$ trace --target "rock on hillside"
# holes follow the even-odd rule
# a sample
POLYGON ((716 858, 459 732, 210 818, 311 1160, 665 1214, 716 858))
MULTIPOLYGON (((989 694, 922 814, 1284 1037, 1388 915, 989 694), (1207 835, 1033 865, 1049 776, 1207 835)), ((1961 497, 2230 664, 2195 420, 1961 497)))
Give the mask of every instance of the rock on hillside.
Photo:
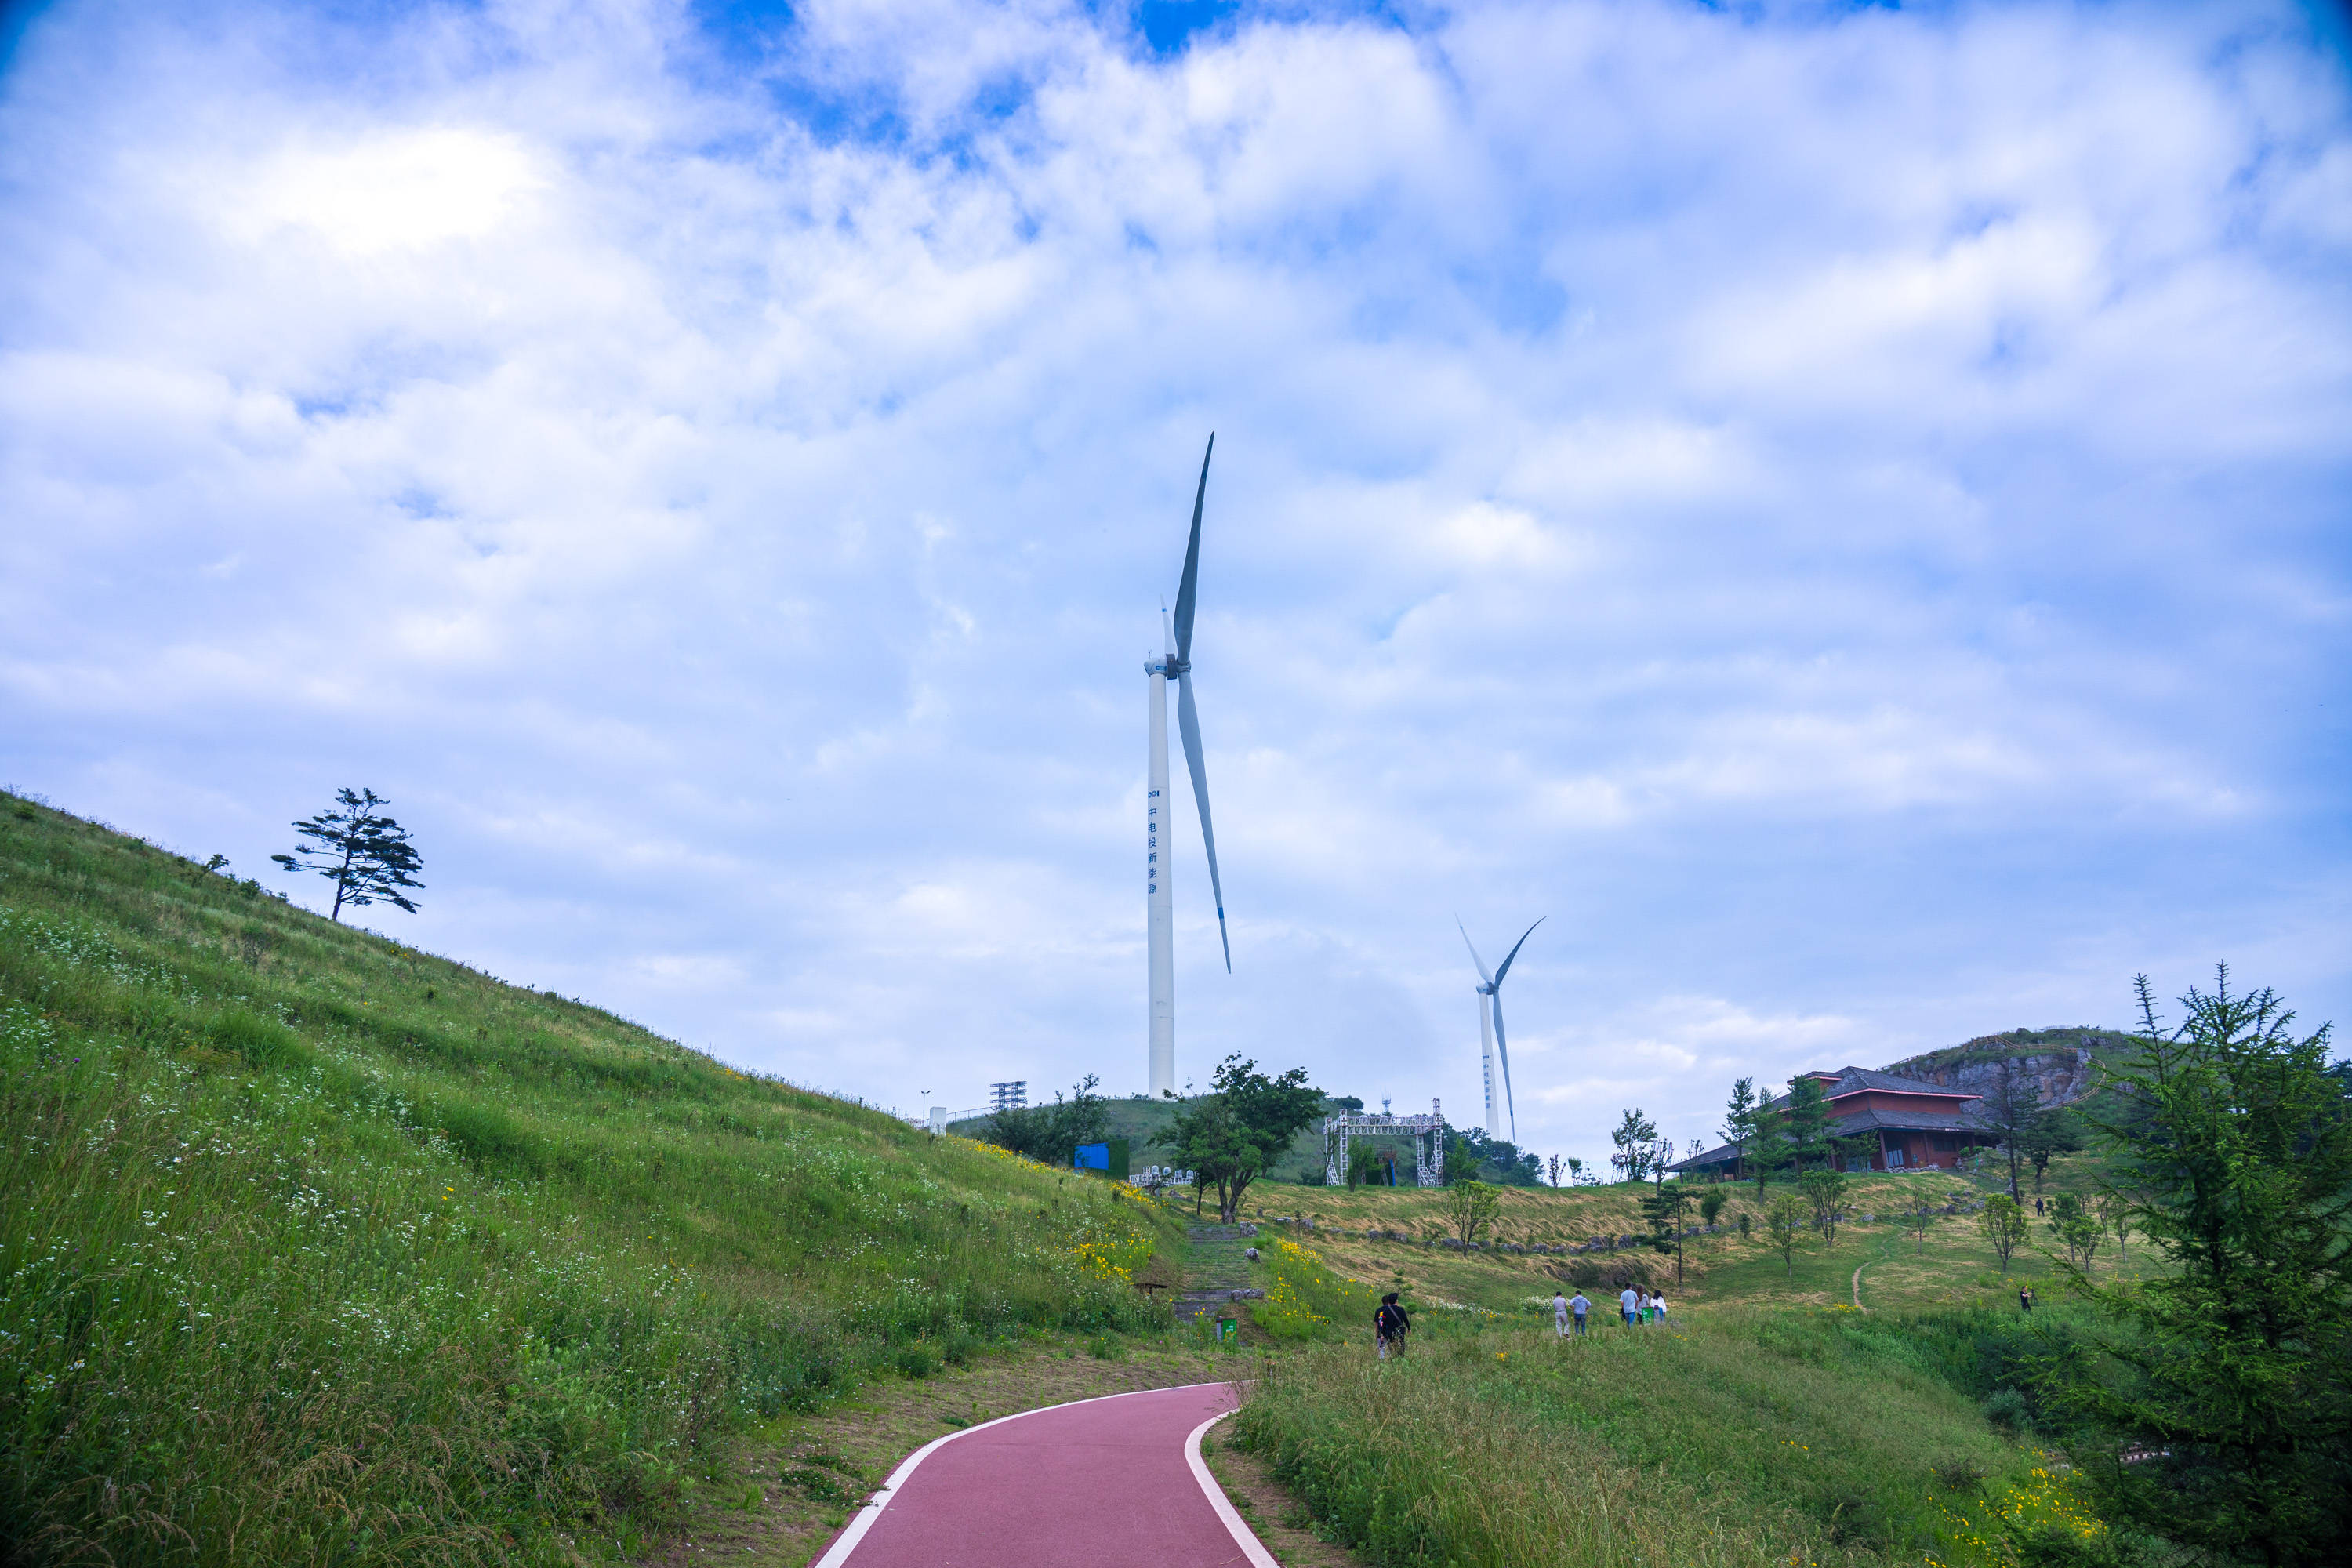
POLYGON ((1893 1064, 1882 1070, 1977 1094, 1988 1093, 2004 1070, 2032 1079, 2044 1105, 2061 1105, 2082 1099, 2095 1085, 2095 1064, 2103 1058, 2113 1060, 2134 1053, 2137 1045, 2131 1037, 2116 1031, 2084 1026, 2014 1031, 1981 1037, 1893 1064))

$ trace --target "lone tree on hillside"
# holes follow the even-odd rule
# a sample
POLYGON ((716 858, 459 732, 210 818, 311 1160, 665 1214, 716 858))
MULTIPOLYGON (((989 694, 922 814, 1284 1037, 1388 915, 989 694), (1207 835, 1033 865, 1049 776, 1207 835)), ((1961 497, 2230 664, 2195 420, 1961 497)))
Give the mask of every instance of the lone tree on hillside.
POLYGON ((335 805, 310 819, 292 823, 302 841, 294 853, 273 855, 271 859, 290 871, 314 871, 333 882, 336 889, 330 921, 339 922, 341 907, 363 907, 381 900, 415 913, 417 906, 400 890, 423 888, 413 874, 422 869, 420 858, 409 841, 412 835, 390 816, 377 814, 375 808, 388 803, 369 790, 339 789, 335 805))
POLYGON ((1447 1209, 1449 1222, 1465 1251, 1474 1245, 1481 1229, 1491 1226, 1499 1205, 1499 1194, 1496 1187, 1472 1177, 1454 1184, 1448 1197, 1447 1209))
POLYGON ((1213 1078, 1212 1091, 1183 1107, 1157 1142, 1195 1173, 1196 1198, 1213 1185, 1218 1196, 1220 1223, 1233 1225, 1248 1186, 1271 1168, 1298 1133, 1318 1115, 1323 1103, 1322 1092, 1307 1084, 1306 1068, 1297 1067, 1272 1079, 1257 1070, 1255 1062, 1234 1052, 1219 1065, 1213 1078))
POLYGON ((2232 995, 2224 967, 2210 995, 2190 989, 2179 1027, 2163 1029, 2145 976, 2137 979, 2142 1015, 2137 1060, 2108 1070, 2113 1110, 2091 1122, 2108 1167, 2101 1195, 2121 1205, 2160 1266, 2143 1279, 2095 1284, 2085 1268, 2061 1264, 2072 1288, 2109 1321, 2111 1331, 2050 1366, 2042 1385, 2053 1402, 2105 1440, 2069 1444, 2107 1520, 2158 1533, 2210 1560, 2286 1564, 2340 1563, 2352 1531, 2352 1104, 2327 1063, 2328 1027, 2296 1039, 2293 1016, 2269 990, 2232 995))

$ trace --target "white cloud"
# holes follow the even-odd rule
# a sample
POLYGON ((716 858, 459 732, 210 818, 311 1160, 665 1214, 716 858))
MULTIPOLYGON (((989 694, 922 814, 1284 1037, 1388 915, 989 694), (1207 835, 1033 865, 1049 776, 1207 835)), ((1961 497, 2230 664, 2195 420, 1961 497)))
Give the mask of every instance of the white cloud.
POLYGON ((1180 831, 1180 1058, 1189 1077, 1234 1047, 1368 1097, 1469 1107, 1478 1083, 1454 911, 1485 935, 1549 914, 1510 983, 1526 1137, 1592 1156, 1628 1102, 1693 1137, 1733 1076, 1883 1060, 1998 1026, 2120 1018, 2128 973, 2249 951, 2311 1017, 2343 1013, 2345 535, 2352 357, 2345 73, 2284 6, 1720 14, 1672 4, 1474 5, 1423 22, 1253 13, 1167 59, 1090 13, 1054 4, 813 6, 783 31, 709 29, 678 6, 607 0, 330 19, 311 9, 226 5, 196 21, 96 2, 54 5, 25 35, 0 106, 0 663, 9 773, 60 801, 253 868, 335 784, 373 784, 425 843, 429 897, 404 935, 590 997, 740 1060, 872 1098, 974 1100, 989 1078, 1140 1078, 1139 661, 1174 579, 1200 439, 1217 428, 1197 658, 1236 961, 1223 974, 1191 828, 1180 831))

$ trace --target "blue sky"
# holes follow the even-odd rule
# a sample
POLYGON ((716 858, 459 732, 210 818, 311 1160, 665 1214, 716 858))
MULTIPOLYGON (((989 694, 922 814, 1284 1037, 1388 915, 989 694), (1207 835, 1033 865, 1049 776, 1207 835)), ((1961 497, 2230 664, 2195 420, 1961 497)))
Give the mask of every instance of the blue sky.
POLYGON ((1224 976, 1191 830, 1177 858, 1180 1078, 1234 1048, 1345 1091, 1476 1114, 1475 1017, 1455 913, 1490 950, 1543 914, 1507 990, 1523 1143, 1591 1158, 1629 1104, 1684 1141, 1709 1133, 1729 1079, 1896 1058, 2011 1026, 2126 1022, 2135 971, 2176 994, 2223 958, 2315 1019, 2346 1017, 2352 987, 2347 703, 2352 701, 2352 96, 2333 22, 2292 5, 1115 7, 894 0, 851 6, 514 4, 363 7, 57 4, 24 15, 0 94, 0 773, 18 788, 320 900, 266 862, 339 784, 376 788, 425 853, 424 911, 371 923, 506 977, 595 999, 733 1061, 898 1107, 976 1104, 992 1079, 1143 1084, 1142 659, 1176 578, 1200 444, 1216 429, 1195 656, 1235 961, 1224 976))

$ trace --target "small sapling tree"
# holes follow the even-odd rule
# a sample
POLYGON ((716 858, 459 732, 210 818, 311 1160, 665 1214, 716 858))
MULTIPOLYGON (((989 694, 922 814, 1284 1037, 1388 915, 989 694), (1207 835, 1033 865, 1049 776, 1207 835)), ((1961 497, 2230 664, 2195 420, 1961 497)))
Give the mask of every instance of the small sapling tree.
POLYGON ((2094 1256, 2105 1236, 2105 1224, 2074 1194, 2060 1194, 2053 1203, 2047 1226, 2066 1248, 2070 1263, 2088 1275, 2094 1256))
POLYGON ((1998 1255, 2003 1273, 2009 1272, 2011 1257, 2027 1234, 2029 1222, 2021 1204, 2007 1194, 1995 1194, 1988 1198, 1979 1218, 1979 1226, 1986 1239, 1998 1255))
POLYGON ((1453 1184, 1448 1194, 1447 1213, 1452 1230, 1465 1250, 1475 1244, 1481 1230, 1491 1226, 1499 1204, 1499 1194, 1496 1188, 1475 1178, 1453 1184))
POLYGON ((1774 1197, 1765 1211, 1764 1221, 1769 1245, 1783 1255, 1786 1271, 1790 1278, 1793 1274, 1793 1252, 1810 1221, 1810 1212, 1805 1203, 1792 1194, 1785 1193, 1774 1197))
POLYGON ((2119 1193, 2111 1191, 2099 1194, 2095 1200, 2095 1208, 2105 1223, 2114 1233, 2118 1243, 2118 1261, 2128 1264, 2127 1241, 2134 1224, 2130 1201, 2119 1193))
POLYGON ((1727 1200, 1727 1194, 1718 1187, 1706 1193, 1699 1200, 1699 1208, 1702 1223, 1710 1228, 1715 1226, 1727 1200))
POLYGON ((400 889, 423 888, 413 874, 421 869, 421 859, 410 843, 411 834, 375 808, 388 803, 367 789, 342 788, 337 793, 337 805, 310 819, 293 823, 301 841, 293 854, 276 854, 270 858, 289 871, 314 871, 334 883, 335 894, 330 920, 338 922, 342 906, 363 907, 381 900, 414 913, 417 907, 400 889))
POLYGON ((1641 1206, 1652 1231, 1647 1243, 1655 1251, 1673 1256, 1676 1265, 1676 1283, 1681 1285, 1684 1274, 1684 1231, 1687 1215, 1694 1204, 1693 1191, 1686 1183, 1680 1180, 1660 1183, 1641 1198, 1641 1206))
POLYGON ((1934 1216, 1932 1209, 1923 1203, 1907 1218, 1907 1226, 1915 1236, 1918 1250, 1924 1251, 1925 1239, 1934 1216))
POLYGON ((1842 1216, 1842 1207, 1846 1187, 1846 1176, 1832 1167, 1807 1172, 1801 1179, 1801 1186, 1811 1207, 1814 1226, 1823 1236, 1825 1246, 1833 1248, 1835 1230, 1842 1216))

